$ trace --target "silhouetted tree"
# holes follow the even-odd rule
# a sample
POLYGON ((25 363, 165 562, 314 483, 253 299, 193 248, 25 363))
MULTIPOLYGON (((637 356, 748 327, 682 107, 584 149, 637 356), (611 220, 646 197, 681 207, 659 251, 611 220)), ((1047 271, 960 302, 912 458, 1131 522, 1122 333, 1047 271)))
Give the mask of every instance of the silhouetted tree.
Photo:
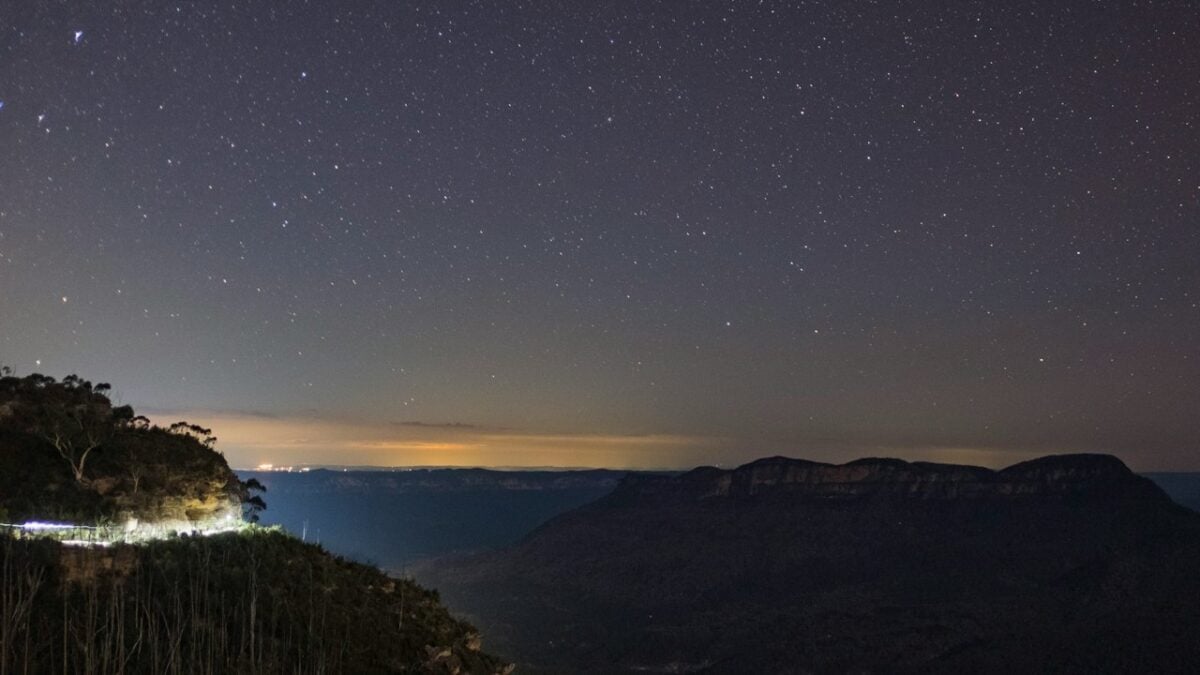
POLYGON ((251 478, 241 483, 242 491, 242 504, 244 511, 244 516, 251 522, 255 523, 259 521, 259 514, 267 508, 265 501, 258 495, 251 494, 254 492, 260 492, 265 493, 268 489, 255 478, 251 478))
POLYGON ((249 521, 253 523, 259 522, 261 511, 266 510, 266 503, 260 496, 254 495, 243 502, 243 507, 246 511, 246 516, 249 521))
MULTIPOLYGON (((85 471, 87 460, 91 454, 112 438, 116 425, 113 408, 104 393, 112 387, 103 383, 95 385, 74 375, 65 377, 60 388, 52 388, 54 378, 34 375, 27 379, 46 394, 27 411, 33 432, 51 444, 63 459, 67 461, 77 482, 86 483, 85 471)), ((121 410, 128 409, 132 417, 132 409, 122 405, 121 410)))
POLYGON ((218 439, 211 434, 213 430, 183 421, 179 421, 172 424, 168 429, 171 433, 185 436, 189 436, 197 440, 206 447, 212 448, 218 439))

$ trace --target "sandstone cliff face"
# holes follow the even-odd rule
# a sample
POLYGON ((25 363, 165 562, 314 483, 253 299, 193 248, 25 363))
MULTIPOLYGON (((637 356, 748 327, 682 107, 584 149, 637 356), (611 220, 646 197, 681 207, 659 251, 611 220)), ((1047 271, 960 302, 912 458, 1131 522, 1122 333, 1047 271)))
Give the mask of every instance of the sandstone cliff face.
POLYGON ((703 468, 676 476, 628 476, 611 495, 550 520, 510 549, 417 569, 418 578, 439 588, 448 604, 475 617, 491 643, 524 663, 553 672, 1162 672, 1200 663, 1200 577, 1200 519, 1110 456, 1076 455, 1043 458, 999 470, 872 458, 836 465, 775 457, 730 470, 703 468))
POLYGON ((1165 494, 1150 481, 1135 475, 1117 458, 1106 455, 1077 454, 1050 456, 1018 464, 999 471, 978 467, 901 461, 897 459, 868 458, 837 465, 780 457, 762 459, 731 470, 703 467, 678 476, 631 475, 621 483, 613 498, 646 498, 699 499, 784 494, 800 497, 825 498, 896 497, 923 499, 990 498, 1026 496, 1095 496, 1166 499, 1165 494))
POLYGON ((201 521, 220 518, 227 514, 241 514, 241 503, 237 493, 237 480, 231 471, 229 476, 211 478, 198 482, 193 491, 177 496, 168 495, 163 497, 159 507, 162 517, 201 521))

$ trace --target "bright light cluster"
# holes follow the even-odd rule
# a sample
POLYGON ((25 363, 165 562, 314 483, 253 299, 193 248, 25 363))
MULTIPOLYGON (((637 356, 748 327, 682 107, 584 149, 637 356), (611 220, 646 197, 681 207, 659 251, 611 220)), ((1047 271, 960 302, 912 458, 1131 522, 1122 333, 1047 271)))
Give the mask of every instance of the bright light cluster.
POLYGON ((270 472, 305 473, 311 471, 311 467, 303 466, 276 466, 271 463, 261 463, 255 467, 255 470, 261 472, 270 472))
POLYGON ((29 521, 18 526, 20 529, 30 531, 55 530, 71 529, 78 526, 67 523, 59 523, 36 521, 29 521))
POLYGON ((176 520, 145 523, 132 518, 120 525, 89 526, 69 523, 30 521, 19 524, 0 523, 0 528, 20 537, 53 538, 66 546, 106 547, 116 543, 138 544, 165 539, 179 535, 206 536, 238 531, 249 525, 229 511, 222 516, 202 521, 188 521, 176 520))

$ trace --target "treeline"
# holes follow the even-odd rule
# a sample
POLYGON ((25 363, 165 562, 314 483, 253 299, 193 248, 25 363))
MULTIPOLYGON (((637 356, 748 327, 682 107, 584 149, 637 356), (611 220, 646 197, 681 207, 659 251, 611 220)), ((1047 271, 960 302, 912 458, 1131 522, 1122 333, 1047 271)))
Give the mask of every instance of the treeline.
POLYGON ((183 537, 143 546, 122 546, 109 549, 70 549, 49 541, 5 539, 0 544, 0 673, 261 673, 508 672, 503 663, 479 650, 479 638, 470 626, 451 617, 438 601, 437 594, 405 580, 391 579, 376 569, 342 559, 283 534, 257 528, 248 532, 207 537, 183 537))
POLYGON ((46 518, 80 522, 127 519, 197 518, 244 503, 252 512, 265 506, 251 491, 256 485, 241 483, 214 446, 216 439, 208 429, 181 421, 164 428, 154 424, 127 405, 112 405, 109 384, 91 382, 73 375, 60 380, 37 373, 19 378, 0 366, 0 519, 46 518))

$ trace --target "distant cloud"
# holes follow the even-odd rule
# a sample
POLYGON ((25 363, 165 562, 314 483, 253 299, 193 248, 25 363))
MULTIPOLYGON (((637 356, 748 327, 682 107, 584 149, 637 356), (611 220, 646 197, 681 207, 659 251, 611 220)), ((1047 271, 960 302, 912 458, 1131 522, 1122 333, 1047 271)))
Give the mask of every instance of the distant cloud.
POLYGON ((217 446, 235 467, 252 467, 261 463, 381 466, 601 467, 623 469, 689 468, 701 465, 735 466, 763 456, 780 455, 839 464, 859 457, 884 457, 1000 468, 1041 455, 1079 452, 1079 448, 1041 444, 1008 447, 940 439, 905 438, 893 441, 827 433, 791 436, 581 433, 559 433, 485 426, 461 422, 433 423, 418 421, 384 422, 344 417, 321 416, 308 411, 286 414, 245 411, 198 409, 194 410, 151 410, 149 416, 162 425, 182 418, 212 429, 219 440, 217 446))
POLYGON ((421 421, 401 421, 392 423, 398 426, 428 428, 457 429, 475 429, 480 428, 479 425, 458 422, 436 423, 429 423, 421 421))
POLYGON ((549 466, 637 468, 663 468, 692 466, 696 457, 708 456, 726 444, 721 439, 697 436, 542 433, 463 423, 388 422, 303 415, 263 415, 250 412, 199 409, 152 411, 151 418, 158 424, 183 418, 213 429, 219 440, 218 447, 235 467, 251 467, 262 463, 285 464, 330 464, 396 466, 549 466))

